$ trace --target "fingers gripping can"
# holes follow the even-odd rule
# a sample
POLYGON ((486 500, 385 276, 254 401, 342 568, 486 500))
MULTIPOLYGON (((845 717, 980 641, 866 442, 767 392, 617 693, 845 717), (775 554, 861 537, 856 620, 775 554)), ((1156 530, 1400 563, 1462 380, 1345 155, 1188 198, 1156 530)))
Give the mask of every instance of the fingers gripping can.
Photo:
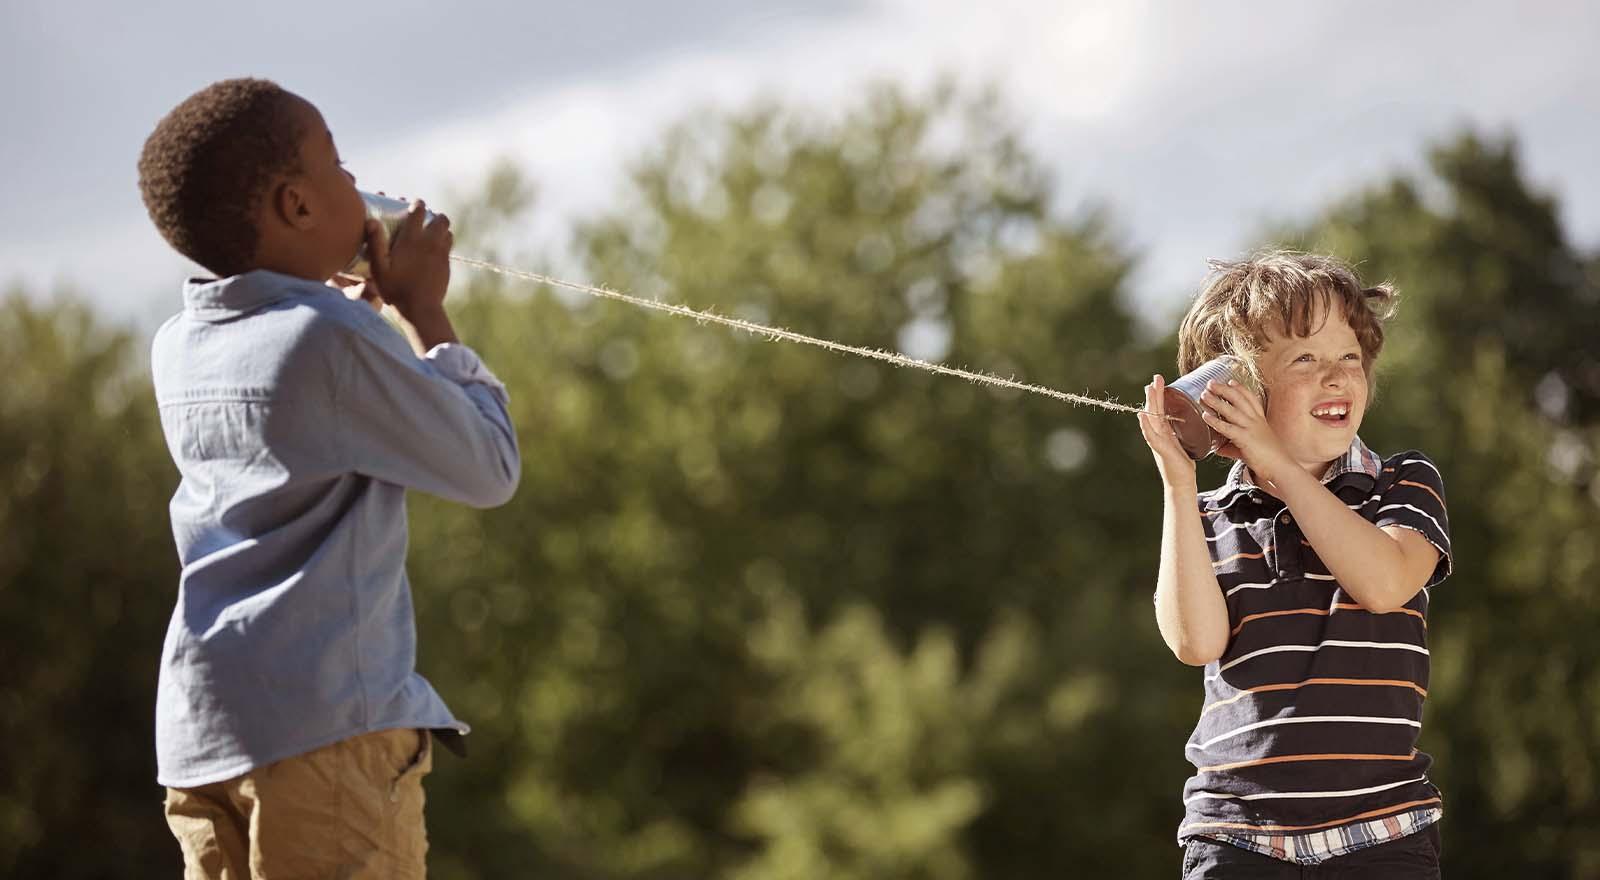
POLYGON ((1209 381, 1225 383, 1232 379, 1242 379, 1243 362, 1233 355, 1222 355, 1203 364, 1194 370, 1176 379, 1164 389, 1163 402, 1167 415, 1183 420, 1170 422, 1183 448, 1193 459, 1201 460, 1215 453, 1227 440, 1202 419, 1202 411, 1211 411, 1200 402, 1200 396, 1209 381))
MULTIPOLYGON (((378 220, 385 228, 391 247, 401 225, 410 213, 411 202, 404 200, 362 191, 358 191, 365 205, 368 219, 378 220)), ((365 240, 352 261, 342 274, 370 278, 372 272, 367 244, 365 240)), ((433 212, 423 209, 423 224, 433 221, 433 212)))

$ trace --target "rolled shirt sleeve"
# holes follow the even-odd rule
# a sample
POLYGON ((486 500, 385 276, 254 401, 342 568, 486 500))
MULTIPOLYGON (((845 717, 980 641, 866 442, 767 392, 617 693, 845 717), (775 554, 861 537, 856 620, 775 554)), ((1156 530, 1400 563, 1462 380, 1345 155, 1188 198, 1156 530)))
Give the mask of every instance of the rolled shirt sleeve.
POLYGON ((1392 457, 1385 465, 1385 480, 1379 501, 1375 523, 1380 528, 1395 526, 1416 531, 1425 537, 1439 552, 1440 558, 1426 585, 1429 589, 1446 579, 1452 568, 1449 527, 1442 476, 1433 462, 1420 452, 1411 451, 1392 457))

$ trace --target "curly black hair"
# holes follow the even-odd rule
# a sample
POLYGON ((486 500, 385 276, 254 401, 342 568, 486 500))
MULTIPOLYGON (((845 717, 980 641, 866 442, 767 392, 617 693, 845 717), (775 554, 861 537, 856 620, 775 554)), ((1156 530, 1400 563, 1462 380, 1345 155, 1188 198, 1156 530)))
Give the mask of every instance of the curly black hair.
POLYGON ((278 175, 298 173, 300 163, 299 148, 305 122, 294 112, 303 101, 273 82, 252 77, 218 81, 183 100, 160 121, 145 142, 138 164, 141 197, 159 233, 180 253, 222 278, 251 270, 259 238, 254 218, 267 185, 278 175))

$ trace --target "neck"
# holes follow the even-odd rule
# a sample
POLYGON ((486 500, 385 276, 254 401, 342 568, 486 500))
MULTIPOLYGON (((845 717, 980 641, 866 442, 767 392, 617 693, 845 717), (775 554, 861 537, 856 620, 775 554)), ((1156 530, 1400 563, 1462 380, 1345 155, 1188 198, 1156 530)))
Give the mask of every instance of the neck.
POLYGON ((1320 479, 1332 466, 1337 459, 1324 460, 1326 461, 1308 463, 1304 462, 1300 463, 1303 470, 1312 476, 1320 479))
POLYGON ((326 267, 312 255, 307 254, 302 250, 286 251, 264 248, 257 253, 253 268, 271 271, 308 280, 323 281, 332 276, 333 272, 325 271, 326 267))

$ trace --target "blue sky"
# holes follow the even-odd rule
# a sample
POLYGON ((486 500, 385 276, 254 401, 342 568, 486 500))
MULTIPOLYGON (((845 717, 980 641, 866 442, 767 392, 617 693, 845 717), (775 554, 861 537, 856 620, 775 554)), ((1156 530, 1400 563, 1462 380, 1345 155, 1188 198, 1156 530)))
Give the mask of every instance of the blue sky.
POLYGON ((39 291, 70 285, 114 316, 147 321, 173 310, 187 266, 151 230, 138 199, 134 163, 148 129, 173 104, 213 79, 241 75, 268 76, 318 103, 364 187, 424 196, 446 211, 450 195, 474 189, 488 163, 505 156, 525 168, 541 190, 540 207, 526 229, 503 230, 503 239, 558 253, 572 218, 609 208, 619 191, 622 166, 667 124, 699 108, 740 106, 759 96, 776 96, 825 110, 846 104, 865 81, 891 78, 917 87, 944 72, 1003 86, 1034 150, 1054 170, 1064 211, 1088 201, 1109 205, 1128 244, 1143 256, 1134 294, 1155 312, 1173 308, 1203 272, 1203 259, 1235 253, 1270 219, 1301 216, 1355 185, 1419 164, 1424 144, 1466 126, 1519 136, 1529 176, 1559 199, 1568 230, 1583 247, 1600 246, 1600 63, 1600 5, 1587 3, 1359 2, 1285 4, 1154 2, 1087 3, 931 0, 697 0, 583 3, 396 2, 366 7, 300 0, 254 5, 179 0, 162 4, 13 0, 0 7, 0 60, 8 86, 0 95, 9 136, 0 139, 8 211, 0 212, 0 284, 18 280, 39 291))

